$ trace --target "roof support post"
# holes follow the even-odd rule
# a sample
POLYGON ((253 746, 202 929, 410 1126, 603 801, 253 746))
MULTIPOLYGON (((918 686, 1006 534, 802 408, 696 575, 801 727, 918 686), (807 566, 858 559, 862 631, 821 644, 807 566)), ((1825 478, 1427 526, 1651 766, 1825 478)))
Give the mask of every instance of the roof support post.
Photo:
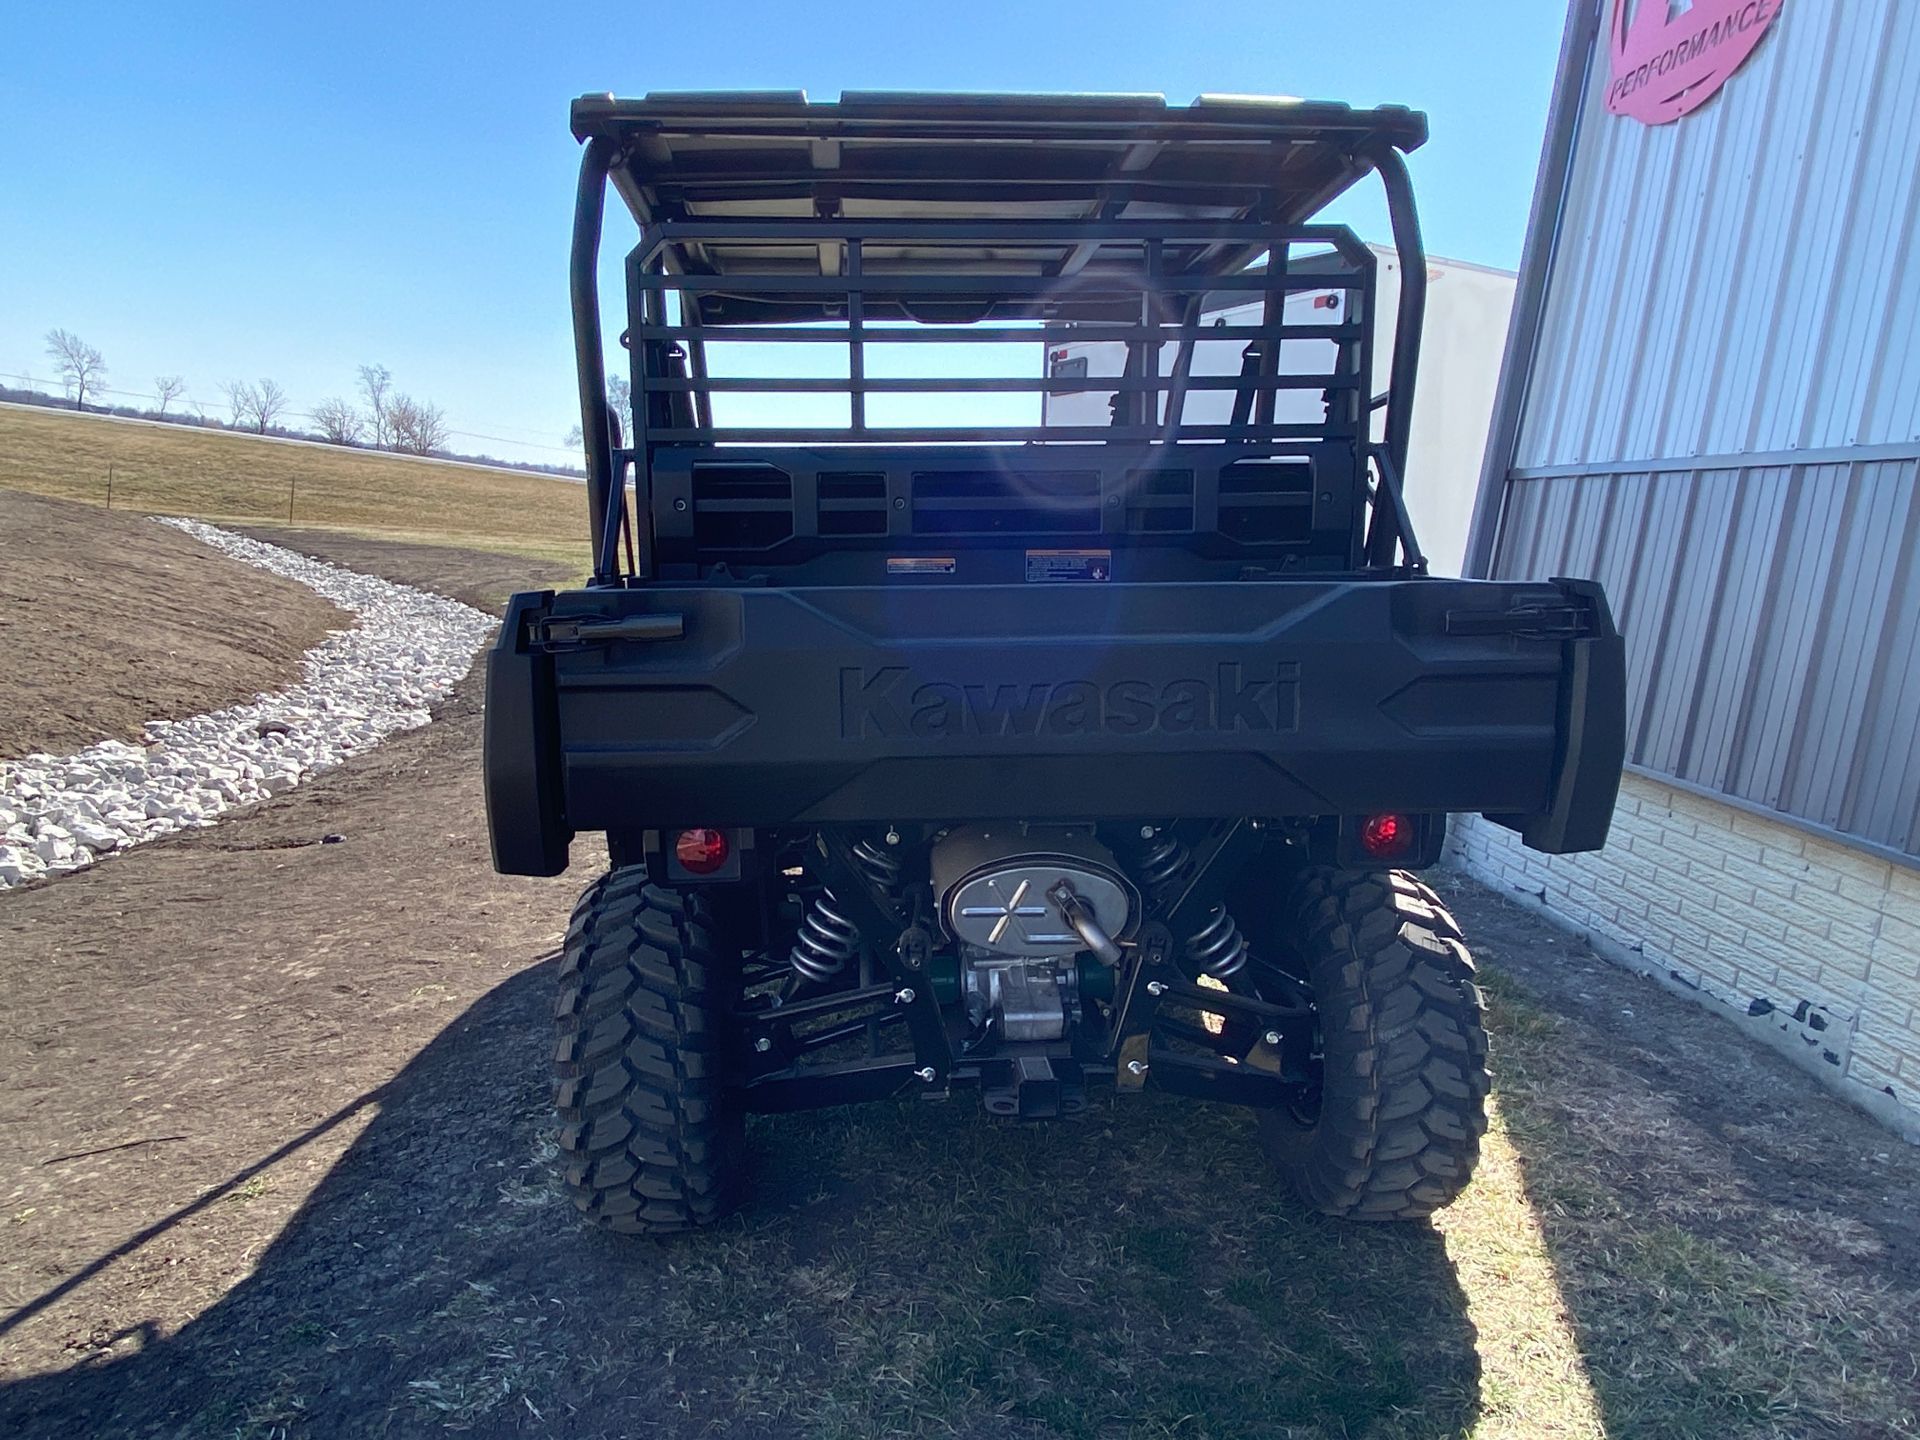
POLYGON ((607 544, 608 519, 612 511, 611 497, 615 483, 597 273, 608 174, 613 156, 611 142, 599 136, 588 140, 583 155, 576 199, 569 274, 585 461, 591 541, 595 563, 591 586, 617 585, 617 544, 607 544))
MULTIPOLYGON (((1388 400, 1384 425, 1384 446, 1396 478, 1406 475, 1426 299, 1426 258, 1410 178, 1404 159, 1397 149, 1382 145, 1373 157, 1387 197, 1394 242, 1400 269, 1400 282, 1388 400)), ((1367 543, 1369 564, 1392 566, 1400 527, 1393 513, 1377 504, 1367 543)))

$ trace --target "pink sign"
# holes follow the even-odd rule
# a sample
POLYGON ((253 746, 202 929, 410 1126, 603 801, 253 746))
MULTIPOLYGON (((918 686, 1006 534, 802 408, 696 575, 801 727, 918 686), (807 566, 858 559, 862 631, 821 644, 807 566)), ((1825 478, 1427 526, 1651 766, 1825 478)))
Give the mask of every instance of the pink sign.
POLYGON ((1778 15, 1785 0, 1698 0, 1676 14, 1671 0, 1614 0, 1610 42, 1611 78, 1605 99, 1608 111, 1653 125, 1671 122, 1699 107, 1712 96, 1750 55, 1778 15))

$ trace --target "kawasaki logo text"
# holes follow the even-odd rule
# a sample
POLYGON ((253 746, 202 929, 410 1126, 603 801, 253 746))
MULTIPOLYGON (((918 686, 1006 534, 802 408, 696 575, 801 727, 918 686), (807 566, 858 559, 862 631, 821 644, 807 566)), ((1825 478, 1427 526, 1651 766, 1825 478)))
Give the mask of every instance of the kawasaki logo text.
POLYGON ((848 739, 904 737, 1126 735, 1293 731, 1297 726, 1299 665, 1285 662, 1255 669, 1236 663, 1219 663, 1210 678, 1182 678, 1156 684, 1142 680, 969 684, 921 680, 905 666, 840 670, 841 734, 848 739))

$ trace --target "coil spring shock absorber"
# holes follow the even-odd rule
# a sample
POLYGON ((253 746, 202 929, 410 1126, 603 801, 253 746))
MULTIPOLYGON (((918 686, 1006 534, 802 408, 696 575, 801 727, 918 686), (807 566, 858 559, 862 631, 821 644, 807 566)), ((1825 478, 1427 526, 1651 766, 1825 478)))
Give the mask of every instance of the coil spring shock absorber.
POLYGON ((896 854, 871 840, 862 838, 853 845, 852 852, 855 863, 871 883, 885 894, 889 903, 897 904, 900 896, 902 865, 896 854))
POLYGON ((1144 837, 1135 859, 1137 878, 1143 889, 1157 898, 1163 898, 1160 893, 1179 879, 1190 859, 1187 847, 1168 830, 1161 828, 1144 837))
MULTIPOLYGON (((862 938, 858 928, 843 914, 831 893, 823 889, 812 901, 800 923, 796 941, 789 957, 791 968, 801 979, 823 984, 837 976, 858 952, 862 938)), ((867 838, 853 845, 853 860, 864 876, 896 906, 901 892, 901 863, 896 856, 867 838)))
POLYGON ((1209 913, 1206 924, 1185 942, 1185 955, 1200 973, 1223 981, 1244 968, 1248 958, 1248 943, 1224 905, 1216 905, 1209 913))
MULTIPOLYGON (((1187 959, 1198 973, 1223 980, 1239 972, 1248 961, 1248 942, 1223 904, 1213 906, 1199 930, 1185 940, 1184 948, 1187 959)), ((1144 890, 1159 904, 1170 904, 1190 862, 1190 851, 1169 828, 1162 827, 1144 835, 1135 856, 1136 877, 1144 890)))
POLYGON ((801 979, 824 984, 839 974, 858 951, 860 940, 858 929, 839 911, 831 895, 823 891, 812 900, 800 924, 795 944, 789 956, 791 968, 801 979))

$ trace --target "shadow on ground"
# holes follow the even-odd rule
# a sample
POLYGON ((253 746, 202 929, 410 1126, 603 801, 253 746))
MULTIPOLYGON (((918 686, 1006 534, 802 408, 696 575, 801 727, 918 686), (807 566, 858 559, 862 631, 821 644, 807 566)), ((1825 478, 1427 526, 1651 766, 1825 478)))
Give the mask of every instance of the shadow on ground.
MULTIPOLYGON (((1778 1436, 1802 1440, 1894 1440, 1920 1431, 1920 1153, 1820 1087, 1812 1077, 1690 1002, 1596 956, 1588 944, 1458 875, 1441 877, 1442 893, 1468 927, 1490 995, 1501 1137, 1524 1173, 1525 1212, 1537 1222, 1596 1431, 1624 1440, 1778 1436)), ((1471 1211, 1486 1169, 1459 1209, 1471 1211)))
POLYGON ((1244 1115, 1185 1104, 1097 1104, 1081 1122, 1027 1128, 988 1120, 972 1102, 875 1107, 780 1119, 756 1127, 760 1186, 748 1212, 699 1237, 668 1243, 616 1239, 585 1228, 552 1185, 544 1056, 552 964, 538 964, 489 991, 377 1093, 377 1116, 239 1285, 174 1336, 143 1336, 138 1349, 0 1389, 0 1434, 380 1436, 451 1427, 479 1435, 804 1434, 1451 1435, 1472 1423, 1480 1384, 1473 1332, 1440 1236, 1428 1227, 1376 1230, 1322 1222, 1275 1194, 1244 1115))

